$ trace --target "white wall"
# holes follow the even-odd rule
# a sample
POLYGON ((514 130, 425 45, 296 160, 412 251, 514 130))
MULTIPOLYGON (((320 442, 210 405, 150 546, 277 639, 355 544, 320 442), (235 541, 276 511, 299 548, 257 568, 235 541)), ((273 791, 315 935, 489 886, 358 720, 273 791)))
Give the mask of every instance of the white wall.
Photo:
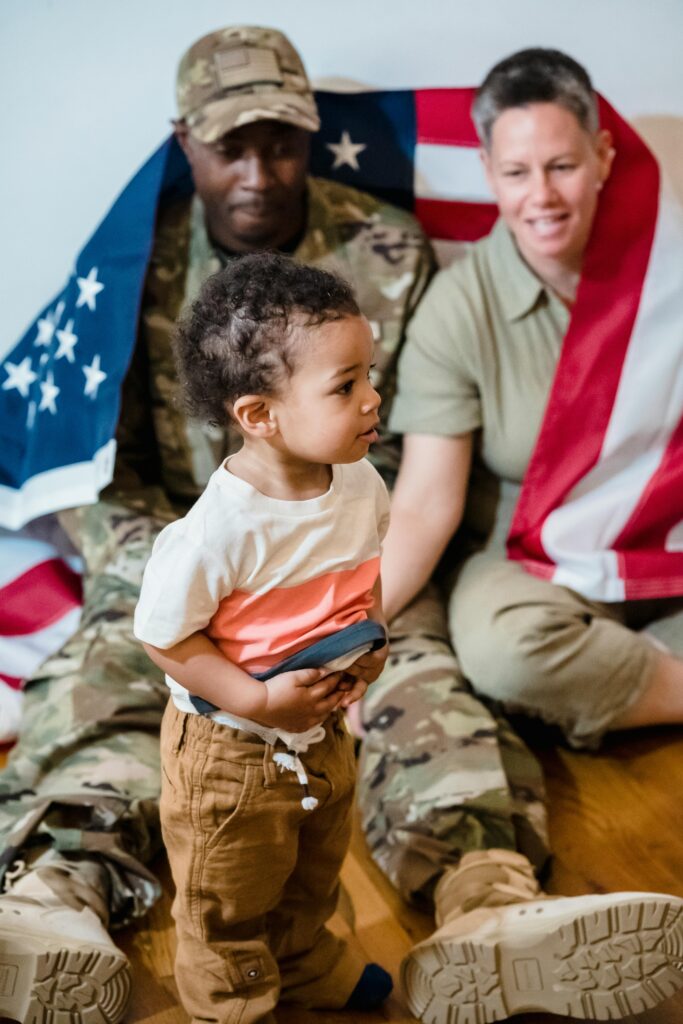
POLYGON ((3 148, 0 182, 3 209, 0 239, 0 355, 9 348, 43 304, 61 287, 76 253, 128 178, 165 136, 174 107, 174 74, 178 57, 189 44, 207 31, 232 23, 262 23, 282 28, 299 48, 312 77, 340 75, 387 87, 475 85, 493 62, 525 45, 550 45, 564 49, 586 65, 598 89, 626 116, 646 115, 665 140, 683 127, 683 0, 289 0, 0 0, 0 136, 3 148))

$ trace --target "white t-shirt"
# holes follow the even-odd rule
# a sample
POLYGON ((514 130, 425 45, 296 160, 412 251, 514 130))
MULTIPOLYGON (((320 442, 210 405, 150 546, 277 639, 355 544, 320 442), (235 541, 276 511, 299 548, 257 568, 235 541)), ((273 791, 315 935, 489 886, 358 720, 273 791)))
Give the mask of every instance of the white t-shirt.
MULTIPOLYGON (((269 498, 228 471, 229 459, 213 473, 204 492, 185 517, 165 527, 157 539, 145 571, 134 621, 135 637, 164 650, 198 631, 204 631, 230 660, 250 674, 261 672, 318 640, 366 618, 379 570, 381 543, 389 523, 389 497, 380 476, 367 460, 332 467, 332 482, 326 494, 299 502, 269 498)), ((175 704, 181 711, 196 713, 185 688, 167 676, 175 704)), ((221 720, 244 727, 242 721, 221 713, 221 720)), ((267 738, 261 725, 255 731, 267 738)))

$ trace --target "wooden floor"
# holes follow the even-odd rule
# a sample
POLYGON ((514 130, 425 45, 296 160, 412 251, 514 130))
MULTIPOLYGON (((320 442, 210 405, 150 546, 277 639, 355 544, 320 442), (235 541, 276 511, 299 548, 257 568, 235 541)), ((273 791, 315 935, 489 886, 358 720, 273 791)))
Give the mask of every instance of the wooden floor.
MULTIPOLYGON (((549 797, 551 837, 555 856, 547 890, 568 895, 624 889, 663 891, 683 896, 683 730, 662 728, 611 740, 599 755, 576 754, 552 745, 547 735, 535 738, 534 746, 546 769, 549 797)), ((430 918, 406 907, 370 860, 361 835, 356 834, 342 876, 354 905, 355 921, 353 938, 370 957, 389 969, 397 982, 399 963, 412 944, 427 936, 433 928, 430 918)), ((117 934, 117 940, 129 956, 133 966, 134 988, 126 1024, 186 1024, 188 1019, 179 1004, 173 977, 174 930, 169 911, 171 885, 163 858, 157 865, 164 884, 164 898, 140 925, 117 934)), ((383 1021, 406 1024, 414 1020, 397 993, 376 1013, 310 1012, 286 1007, 278 1011, 279 1024, 378 1024, 383 1021)), ((636 1019, 641 1024, 683 1024, 683 992, 676 997, 636 1019)), ((520 1024, 559 1024, 560 1018, 543 1015, 520 1015, 513 1019, 520 1024)), ((348 924, 338 914, 334 927, 348 934, 348 924)))

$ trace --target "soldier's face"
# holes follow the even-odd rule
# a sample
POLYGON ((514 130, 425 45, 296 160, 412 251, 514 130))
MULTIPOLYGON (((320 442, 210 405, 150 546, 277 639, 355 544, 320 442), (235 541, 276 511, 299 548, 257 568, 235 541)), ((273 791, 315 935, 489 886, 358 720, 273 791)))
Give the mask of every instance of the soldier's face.
POLYGON ((260 121, 237 128, 213 144, 204 144, 192 136, 184 126, 179 126, 176 134, 190 164, 196 189, 204 205, 208 230, 213 239, 225 248, 238 252, 248 252, 279 247, 296 236, 305 223, 305 191, 309 157, 309 132, 277 121, 260 121))

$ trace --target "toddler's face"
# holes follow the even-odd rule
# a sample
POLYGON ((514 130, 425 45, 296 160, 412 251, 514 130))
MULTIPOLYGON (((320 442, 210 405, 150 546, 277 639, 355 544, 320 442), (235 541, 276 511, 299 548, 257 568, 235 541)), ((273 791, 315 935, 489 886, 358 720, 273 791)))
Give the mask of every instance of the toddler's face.
POLYGON ((274 401, 273 410, 277 418, 280 439, 285 449, 296 458, 315 463, 350 463, 364 457, 377 437, 380 397, 370 382, 369 377, 373 354, 373 341, 371 329, 365 317, 348 317, 318 326, 294 328, 298 335, 292 340, 297 368, 274 401))

